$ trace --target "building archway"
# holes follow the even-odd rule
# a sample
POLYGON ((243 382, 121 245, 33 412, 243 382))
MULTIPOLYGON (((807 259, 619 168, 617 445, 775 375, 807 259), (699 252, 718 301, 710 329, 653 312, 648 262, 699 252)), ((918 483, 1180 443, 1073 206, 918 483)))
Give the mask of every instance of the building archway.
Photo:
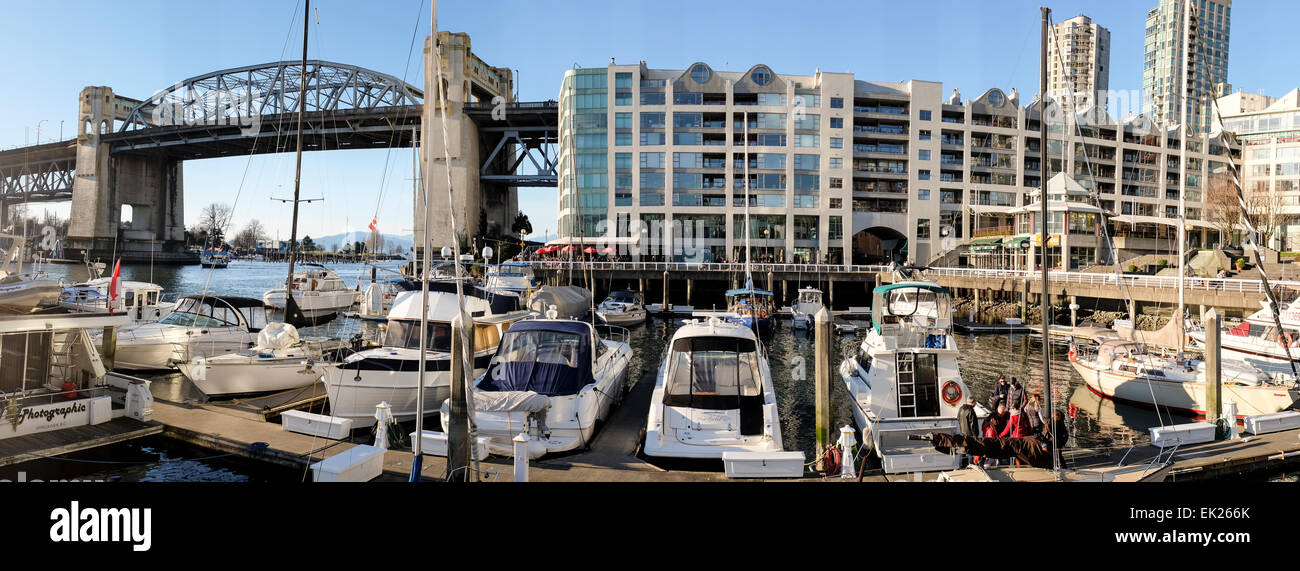
POLYGON ((886 264, 896 261, 901 263, 906 262, 908 254, 908 244, 907 237, 893 228, 882 226, 874 226, 858 232, 853 236, 853 263, 857 265, 878 264, 886 264))

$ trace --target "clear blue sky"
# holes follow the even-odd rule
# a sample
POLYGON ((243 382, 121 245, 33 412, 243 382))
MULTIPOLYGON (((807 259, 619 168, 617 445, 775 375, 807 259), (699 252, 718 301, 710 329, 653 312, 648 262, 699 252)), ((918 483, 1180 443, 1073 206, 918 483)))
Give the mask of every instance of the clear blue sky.
MULTIPOLYGON (((788 1, 711 2, 666 0, 607 2, 441 0, 439 28, 471 34, 474 52, 490 64, 517 69, 522 100, 555 99, 563 72, 576 64, 589 67, 644 59, 651 68, 682 69, 694 61, 706 61, 717 69, 739 70, 764 62, 779 73, 810 74, 815 70, 854 72, 858 79, 885 81, 932 80, 972 98, 989 88, 1019 88, 1026 101, 1037 91, 1039 1, 788 1)), ((44 142, 58 136, 60 120, 65 138, 75 133, 76 97, 85 85, 106 85, 128 97, 143 98, 182 79, 225 68, 299 57, 302 22, 291 18, 301 0, 232 0, 225 2, 0 0, 0 45, 5 77, 0 83, 0 149, 35 141, 38 121, 44 142)), ((397 234, 411 232, 410 151, 311 152, 304 156, 303 197, 324 196, 327 201, 302 206, 301 232, 317 236, 363 228, 378 206, 381 231, 397 234)), ((428 33, 429 5, 418 0, 314 0, 320 23, 312 25, 310 57, 364 66, 423 86, 420 44, 428 33), (409 52, 413 32, 419 35, 413 55, 409 52)), ((254 218, 287 238, 290 208, 267 199, 292 193, 293 157, 288 154, 186 162, 186 221, 192 224, 202 207, 215 201, 235 204, 234 228, 254 218), (249 174, 235 203, 245 165, 249 174)), ((1300 5, 1287 0, 1240 0, 1234 3, 1228 80, 1237 88, 1279 96, 1300 84, 1300 65, 1281 48, 1294 34, 1300 5)), ((1073 0, 1048 2, 1058 22, 1083 12, 1112 33, 1110 88, 1140 90, 1145 15, 1157 0, 1090 2, 1073 0)), ((521 189, 520 204, 538 232, 557 226, 555 190, 521 189)), ((66 214, 68 205, 50 207, 66 214)))

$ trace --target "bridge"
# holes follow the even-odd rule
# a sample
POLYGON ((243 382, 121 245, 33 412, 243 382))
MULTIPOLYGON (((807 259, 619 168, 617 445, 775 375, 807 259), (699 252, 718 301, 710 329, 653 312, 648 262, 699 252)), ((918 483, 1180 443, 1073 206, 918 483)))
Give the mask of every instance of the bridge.
MULTIPOLYGON (((73 212, 65 248, 69 253, 85 249, 90 256, 162 263, 198 263, 185 245, 183 162, 190 160, 294 152, 298 142, 297 115, 303 110, 302 147, 304 151, 409 148, 422 143, 419 132, 439 133, 445 118, 453 140, 453 168, 459 203, 434 205, 457 213, 468 235, 509 228, 517 211, 517 187, 556 186, 554 144, 557 138, 558 106, 555 102, 515 103, 511 70, 489 66, 472 54, 467 34, 438 33, 449 102, 447 110, 425 105, 425 91, 396 77, 354 65, 321 60, 297 61, 270 62, 204 73, 169 86, 142 100, 120 96, 104 85, 84 88, 79 98, 76 139, 0 151, 0 226, 9 224, 9 204, 71 200, 73 212), (478 228, 481 211, 490 228, 478 228), (130 205, 130 219, 123 219, 123 205, 130 205)), ((433 235, 437 246, 450 245, 450 235, 433 235)), ((426 40, 426 70, 432 75, 430 51, 426 40)), ((443 153, 440 148, 425 146, 424 153, 443 153)), ((417 209, 416 228, 423 227, 417 209)))
MULTIPOLYGON (((625 287, 646 292, 648 301, 670 300, 687 305, 702 303, 722 304, 720 292, 743 283, 744 263, 556 261, 529 261, 538 275, 551 283, 567 283, 571 271, 574 283, 585 283, 585 273, 589 268, 593 281, 600 289, 625 287)), ((818 284, 827 294, 828 304, 839 308, 870 306, 870 289, 894 281, 890 267, 876 265, 802 264, 776 264, 754 263, 750 270, 756 286, 772 290, 781 304, 790 301, 800 286, 818 284)), ((1129 310, 1140 313, 1142 304, 1177 305, 1178 277, 1051 271, 1048 278, 1052 305, 1065 305, 1074 300, 1133 300, 1129 310)), ((1041 272, 1031 271, 931 267, 923 275, 964 297, 1037 303, 1041 302, 1041 272)), ((1213 308, 1247 315, 1259 309, 1266 295, 1261 281, 1253 279, 1187 277, 1183 284, 1185 302, 1195 316, 1200 308, 1213 308)), ((1281 301, 1300 298, 1300 281, 1274 281, 1269 282, 1281 301)))

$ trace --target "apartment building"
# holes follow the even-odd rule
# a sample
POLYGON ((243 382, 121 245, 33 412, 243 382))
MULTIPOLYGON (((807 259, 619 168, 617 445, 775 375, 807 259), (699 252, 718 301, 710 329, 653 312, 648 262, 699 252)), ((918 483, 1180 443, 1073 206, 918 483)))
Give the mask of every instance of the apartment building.
MULTIPOLYGON (((644 63, 572 70, 566 74, 561 92, 560 241, 607 241, 638 245, 637 255, 654 259, 708 261, 743 259, 746 206, 748 202, 751 256, 756 260, 873 263, 892 259, 928 263, 947 256, 949 263, 1034 268, 1044 247, 1052 266, 1081 267, 1109 257, 1096 241, 1097 219, 1105 219, 1121 256, 1177 250, 1169 235, 1178 213, 1178 142, 1176 133, 1165 132, 1141 116, 1116 122, 1095 106, 1076 116, 1049 104, 1049 176, 1065 172, 1066 201, 1079 199, 1079 188, 1100 190, 1091 218, 1054 208, 1046 246, 1017 239, 1036 235, 1034 215, 1023 208, 1034 203, 1040 181, 1039 115, 1036 100, 1024 104, 1015 90, 990 89, 971 101, 930 81, 880 82, 857 80, 850 74, 781 75, 760 64, 741 72, 719 71, 700 61, 683 70, 651 70, 644 63), (1010 238, 1020 250, 1009 255, 1010 238)), ((1213 243, 1201 203, 1207 174, 1225 166, 1227 150, 1202 137, 1189 142, 1187 213, 1193 245, 1213 243)))
MULTIPOLYGON (((1159 124, 1178 124, 1180 111, 1183 43, 1184 39, 1184 0, 1159 0, 1158 5, 1149 11, 1146 20, 1145 53, 1143 72, 1143 114, 1159 124)), ((1187 109, 1189 125, 1201 132, 1208 131, 1212 120, 1210 108, 1211 98, 1228 91, 1227 78, 1232 0, 1189 0, 1194 10, 1190 46, 1191 58, 1188 63, 1190 79, 1187 83, 1187 109)))
POLYGON ((1272 212, 1286 220, 1276 224, 1280 228, 1268 245, 1273 248, 1291 251, 1300 250, 1300 224, 1291 223, 1293 219, 1300 217, 1300 89, 1295 89, 1281 97, 1271 97, 1260 94, 1237 92, 1218 99, 1218 105, 1222 116, 1224 129, 1234 134, 1242 144, 1241 163, 1242 184, 1249 207, 1259 208, 1261 212, 1272 212))
POLYGON ((1076 106, 1080 108, 1095 104, 1103 109, 1107 107, 1107 92, 1109 87, 1110 33, 1106 28, 1096 24, 1088 16, 1080 15, 1054 25, 1048 44, 1048 89, 1052 99, 1068 102, 1068 96, 1073 95, 1076 106))

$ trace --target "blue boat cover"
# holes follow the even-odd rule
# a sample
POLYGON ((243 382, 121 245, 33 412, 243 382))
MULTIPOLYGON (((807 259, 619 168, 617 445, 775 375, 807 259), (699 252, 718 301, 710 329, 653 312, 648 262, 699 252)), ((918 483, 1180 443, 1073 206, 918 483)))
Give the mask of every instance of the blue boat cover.
POLYGON ((547 396, 564 396, 577 394, 583 387, 594 382, 592 370, 592 345, 591 330, 588 323, 577 321, 527 320, 518 322, 511 326, 503 338, 488 372, 478 386, 480 391, 530 391, 547 396))

